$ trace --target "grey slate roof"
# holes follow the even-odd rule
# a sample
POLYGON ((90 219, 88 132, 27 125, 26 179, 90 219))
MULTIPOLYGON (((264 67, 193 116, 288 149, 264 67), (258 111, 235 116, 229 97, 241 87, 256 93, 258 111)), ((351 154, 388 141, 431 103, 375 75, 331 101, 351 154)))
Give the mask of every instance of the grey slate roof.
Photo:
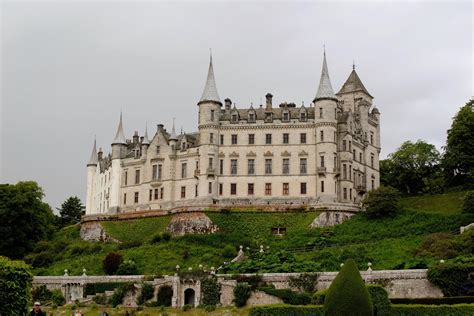
POLYGON ((112 143, 113 144, 126 144, 126 139, 124 135, 123 129, 122 118, 122 113, 120 113, 120 119, 118 128, 114 139, 112 143))
POLYGON ((315 101, 322 99, 333 99, 337 101, 337 97, 335 95, 331 84, 327 65, 326 56, 325 51, 324 53, 323 64, 320 81, 317 93, 314 100, 315 101))
POLYGON ((221 104, 222 104, 219 97, 215 81, 213 66, 212 60, 212 56, 211 54, 207 79, 206 82, 202 96, 198 104, 200 103, 207 102, 215 102, 221 104))
POLYGON ((90 166, 94 165, 97 166, 98 162, 98 158, 96 146, 96 141, 94 138, 94 143, 92 152, 88 163, 87 166, 92 165, 90 166))
POLYGON ((337 94, 349 93, 352 92, 361 91, 365 93, 369 96, 372 97, 363 84, 355 70, 356 69, 353 69, 348 78, 340 90, 337 94))

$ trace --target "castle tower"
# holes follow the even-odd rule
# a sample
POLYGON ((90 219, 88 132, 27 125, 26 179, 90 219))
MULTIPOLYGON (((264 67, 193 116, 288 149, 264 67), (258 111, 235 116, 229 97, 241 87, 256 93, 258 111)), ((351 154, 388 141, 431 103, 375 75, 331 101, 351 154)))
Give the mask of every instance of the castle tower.
POLYGON ((325 50, 324 52, 323 63, 320 81, 317 93, 313 101, 315 109, 316 133, 316 145, 317 195, 321 197, 321 201, 326 202, 335 202, 337 199, 337 169, 338 165, 337 152, 337 114, 336 112, 338 100, 333 91, 329 75, 327 64, 325 50))
POLYGON ((200 174, 198 192, 199 197, 205 197, 210 198, 217 197, 217 168, 219 148, 218 142, 219 136, 219 129, 218 131, 222 103, 219 98, 214 75, 212 56, 211 54, 207 78, 201 99, 198 103, 199 109, 199 120, 200 148, 200 174))
POLYGON ((86 209, 85 213, 90 214, 94 213, 94 198, 93 196, 95 188, 95 177, 97 169, 98 161, 98 157, 96 145, 96 141, 94 138, 94 143, 91 155, 87 164, 87 182, 86 209))
POLYGON ((122 117, 122 113, 120 113, 120 118, 119 123, 115 137, 111 145, 112 147, 111 175, 110 184, 109 207, 108 211, 114 212, 118 212, 120 208, 120 196, 121 192, 120 188, 121 170, 120 160, 125 157, 126 153, 127 143, 124 133, 123 128, 122 117))

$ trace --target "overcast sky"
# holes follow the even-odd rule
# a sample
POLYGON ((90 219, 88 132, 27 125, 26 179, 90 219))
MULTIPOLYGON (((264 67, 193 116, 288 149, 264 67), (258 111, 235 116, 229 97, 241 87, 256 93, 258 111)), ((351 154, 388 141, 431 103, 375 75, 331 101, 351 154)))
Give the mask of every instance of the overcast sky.
POLYGON ((212 51, 218 91, 222 99, 228 97, 240 107, 249 107, 252 101, 256 106, 268 91, 274 95, 274 103, 291 102, 309 104, 315 96, 322 66, 323 44, 326 48, 330 75, 334 89, 338 90, 349 75, 354 60, 359 75, 381 112, 382 158, 395 150, 403 141, 422 139, 441 147, 445 142, 446 132, 456 111, 473 95, 472 67, 473 63, 472 5, 470 1, 445 3, 373 2, 251 2, 241 3, 189 2, 183 3, 115 1, 15 2, 1 1, 1 164, 0 182, 14 183, 20 180, 36 180, 44 189, 47 202, 57 208, 68 196, 77 195, 85 202, 86 167, 95 134, 99 145, 108 153, 116 131, 119 115, 122 108, 127 138, 137 129, 142 135, 147 122, 150 135, 154 135, 158 122, 169 129, 175 116, 177 128, 188 132, 197 131, 197 103, 201 95, 207 72, 210 47, 212 51))

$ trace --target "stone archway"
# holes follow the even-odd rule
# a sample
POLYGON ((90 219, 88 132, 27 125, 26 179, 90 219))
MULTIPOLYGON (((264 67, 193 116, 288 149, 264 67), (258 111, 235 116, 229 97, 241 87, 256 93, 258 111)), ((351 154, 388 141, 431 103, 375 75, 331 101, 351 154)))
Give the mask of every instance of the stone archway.
POLYGON ((194 289, 190 288, 189 288, 184 291, 184 304, 186 305, 190 305, 194 307, 195 305, 195 293, 194 289))

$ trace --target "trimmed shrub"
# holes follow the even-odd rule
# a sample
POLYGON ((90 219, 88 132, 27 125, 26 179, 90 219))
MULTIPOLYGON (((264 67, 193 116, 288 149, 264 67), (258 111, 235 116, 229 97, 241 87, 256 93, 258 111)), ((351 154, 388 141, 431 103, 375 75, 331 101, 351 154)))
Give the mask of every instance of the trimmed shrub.
POLYGON ((392 306, 391 312, 390 316, 418 316, 422 315, 429 316, 444 316, 448 315, 453 316, 470 316, 474 315, 474 305, 470 304, 460 304, 458 305, 396 305, 392 306))
POLYGON ((464 198, 463 207, 463 213, 465 213, 474 214, 474 191, 469 191, 471 192, 467 192, 464 198))
POLYGON ((220 286, 217 281, 218 280, 214 277, 208 277, 210 278, 206 278, 201 281, 201 292, 203 296, 202 299, 202 304, 207 305, 214 305, 214 306, 220 303, 220 286))
POLYGON ((103 269, 106 274, 111 275, 116 273, 123 259, 121 254, 112 252, 107 254, 103 261, 103 269))
POLYGON ((380 187, 367 193, 366 196, 362 202, 366 217, 372 219, 381 218, 389 216, 393 216, 397 211, 399 207, 398 204, 400 197, 400 193, 395 188, 388 186, 380 186, 380 187))
POLYGON ((247 301, 251 294, 251 290, 250 286, 244 283, 238 283, 234 289, 233 294, 234 292, 234 302, 237 307, 241 307, 245 306, 247 301))
POLYGON ((31 290, 33 277, 30 271, 30 267, 22 261, 13 261, 5 257, 0 256, 0 315, 27 315, 27 305, 31 299, 31 290))
POLYGON ((117 275, 138 275, 139 273, 138 268, 136 264, 133 260, 124 260, 120 265, 117 271, 116 272, 117 275))
POLYGON ((455 296, 460 294, 461 288, 466 281, 468 280, 469 274, 474 273, 474 263, 450 263, 448 262, 443 264, 439 264, 428 269, 428 277, 429 281, 440 288, 445 296, 455 296))
POLYGON ((334 315, 366 315, 370 316, 373 315, 373 306, 367 289, 357 267, 355 262, 351 259, 348 259, 341 270, 331 284, 328 290, 324 305, 325 315, 329 316, 334 315))
POLYGON ((281 298, 285 304, 296 305, 307 305, 311 303, 311 297, 309 294, 305 293, 300 293, 293 291, 289 289, 285 289, 263 288, 258 288, 258 290, 260 290, 270 295, 272 295, 281 298))
POLYGON ((173 291, 172 287, 168 285, 164 285, 159 288, 157 295, 157 305, 160 306, 164 306, 166 307, 171 306, 172 301, 173 291))
POLYGON ((391 310, 391 303, 388 297, 388 294, 384 288, 380 285, 374 285, 370 284, 372 285, 367 285, 367 289, 371 298, 373 306, 374 312, 374 316, 389 315, 391 310))
POLYGON ((466 304, 474 304, 474 296, 458 296, 456 297, 452 297, 430 298, 425 298, 409 299, 405 298, 395 299, 390 299, 392 304, 403 304, 408 305, 412 304, 433 305, 443 305, 466 304))
POLYGON ((317 305, 323 305, 327 294, 327 289, 320 289, 312 295, 312 304, 317 305))
POLYGON ((318 274, 314 273, 303 273, 296 277, 290 277, 290 279, 289 283, 290 287, 296 288, 300 290, 308 293, 312 293, 314 291, 317 284, 318 276, 318 274))
POLYGON ((302 306, 280 305, 276 305, 260 306, 252 307, 249 311, 249 316, 324 316, 324 311, 322 306, 302 306))
POLYGON ((153 298, 154 290, 154 289, 153 285, 148 283, 144 283, 141 288, 141 291, 138 297, 137 298, 137 304, 140 305, 144 304, 147 301, 153 298))

